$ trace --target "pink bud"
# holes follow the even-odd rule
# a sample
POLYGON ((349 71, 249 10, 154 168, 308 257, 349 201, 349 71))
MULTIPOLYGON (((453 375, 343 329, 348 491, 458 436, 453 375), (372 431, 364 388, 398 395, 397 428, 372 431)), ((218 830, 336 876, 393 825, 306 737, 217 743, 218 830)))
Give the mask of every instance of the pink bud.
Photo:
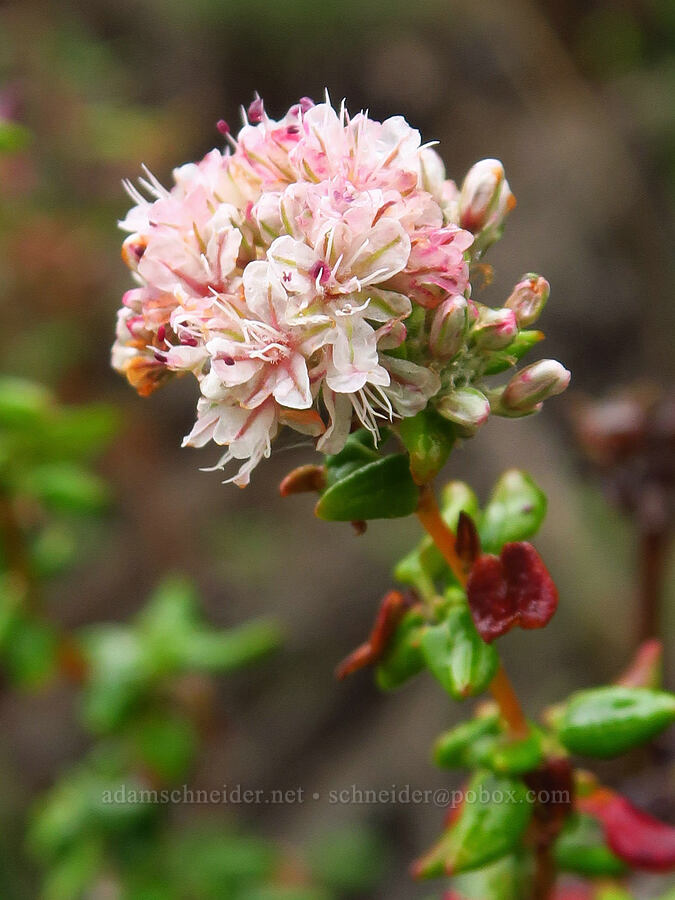
POLYGON ((230 128, 228 123, 223 119, 217 120, 216 127, 221 134, 225 136, 230 133, 230 128))
POLYGON ((429 340, 429 347, 433 355, 439 359, 449 360, 457 354, 465 340, 467 329, 467 302, 463 295, 456 295, 448 298, 437 308, 431 326, 429 340))
POLYGON ((535 322, 541 313, 548 299, 550 291, 550 286, 547 280, 540 276, 531 273, 524 276, 522 280, 515 286, 505 305, 514 311, 519 327, 527 327, 535 322))
POLYGON ((506 415, 520 415, 534 411, 538 404, 551 397, 561 393, 567 388, 571 377, 570 372, 556 360, 545 359, 532 364, 519 371, 506 386, 500 398, 500 412, 506 415))
POLYGON ((485 395, 475 388, 467 386, 455 389, 440 399, 437 404, 437 410, 445 418, 459 426, 462 435, 468 437, 476 433, 481 426, 487 421, 490 413, 490 405, 485 395))
POLYGON ((501 350, 510 344, 518 334, 518 325, 514 311, 506 308, 496 310, 484 306, 479 308, 479 314, 478 319, 472 330, 472 334, 475 345, 482 350, 501 350))
POLYGON ((255 98, 248 107, 247 115, 248 119, 251 124, 259 124, 264 119, 264 106, 263 101, 257 93, 256 94, 255 98))
POLYGON ((478 162, 468 172, 462 185, 459 201, 460 226, 474 233, 479 232, 489 226, 493 230, 499 227, 506 215, 513 206, 515 201, 506 180, 502 163, 495 159, 486 159, 478 162))

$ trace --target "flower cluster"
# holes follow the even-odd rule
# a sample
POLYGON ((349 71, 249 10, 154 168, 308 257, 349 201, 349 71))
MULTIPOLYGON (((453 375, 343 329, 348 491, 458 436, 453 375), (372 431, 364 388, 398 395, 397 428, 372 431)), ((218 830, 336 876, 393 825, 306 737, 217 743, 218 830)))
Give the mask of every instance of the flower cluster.
POLYGON ((211 440, 227 448, 217 467, 241 460, 234 482, 244 486, 257 462, 270 454, 272 440, 284 424, 317 440, 317 449, 330 454, 339 451, 356 421, 378 436, 378 420, 396 421, 417 414, 430 403, 469 436, 493 413, 519 416, 537 410, 543 399, 564 389, 570 376, 557 362, 545 361, 522 371, 505 388, 478 389, 484 377, 512 366, 541 333, 520 331, 535 320, 549 293, 545 280, 529 275, 516 288, 503 309, 495 310, 472 301, 470 275, 487 248, 500 236, 504 218, 515 203, 500 163, 486 159, 472 168, 460 189, 447 179, 439 156, 401 116, 378 122, 361 113, 351 118, 345 109, 301 99, 279 122, 269 118, 259 97, 251 105, 236 141, 225 122, 218 123, 230 146, 174 171, 174 186, 167 191, 148 171, 140 183, 143 193, 126 184, 135 204, 121 225, 129 233, 122 254, 139 285, 126 293, 119 314, 112 364, 145 396, 173 374, 192 372, 200 386, 197 421, 184 443, 199 447, 211 440))

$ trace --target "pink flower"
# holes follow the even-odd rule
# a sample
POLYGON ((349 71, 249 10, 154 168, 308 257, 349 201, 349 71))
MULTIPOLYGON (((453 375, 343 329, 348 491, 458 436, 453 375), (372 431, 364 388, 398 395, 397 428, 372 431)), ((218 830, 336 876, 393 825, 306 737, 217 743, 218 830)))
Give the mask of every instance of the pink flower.
MULTIPOLYGON (((135 204, 120 225, 128 234, 121 253, 138 284, 124 295, 111 362, 145 396, 173 375, 190 373, 200 385, 197 421, 184 443, 197 447, 211 441, 226 448, 216 468, 238 459, 241 468, 230 480, 244 485, 284 425, 316 439, 321 452, 338 452, 355 423, 379 436, 379 423, 415 415, 430 404, 456 416, 460 398, 480 393, 475 384, 495 367, 494 351, 507 349, 518 334, 519 322, 511 309, 491 311, 470 301, 469 267, 498 235, 512 200, 500 163, 485 160, 472 169, 460 192, 447 177, 440 157, 400 115, 378 123, 362 112, 351 118, 343 103, 336 112, 328 100, 316 106, 305 97, 278 120, 272 120, 257 96, 236 139, 225 124, 219 127, 229 146, 174 170, 171 189, 166 189, 146 170, 137 188, 126 185, 135 204), (496 342, 483 334, 491 323, 509 319, 496 342)), ((490 401, 482 393, 486 417, 490 401)))

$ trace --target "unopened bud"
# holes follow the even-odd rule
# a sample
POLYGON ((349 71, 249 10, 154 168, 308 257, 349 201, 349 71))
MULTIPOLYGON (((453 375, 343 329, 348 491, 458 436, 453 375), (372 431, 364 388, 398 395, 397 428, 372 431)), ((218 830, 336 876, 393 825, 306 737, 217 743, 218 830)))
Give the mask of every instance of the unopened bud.
POLYGON ((499 227, 506 215, 514 205, 515 201, 505 177, 503 165, 499 160, 486 159, 478 162, 468 172, 462 185, 459 202, 460 226, 476 234, 488 227, 493 230, 499 227))
POLYGON ((476 433, 489 417, 490 411, 490 404, 485 395, 475 388, 469 386, 458 388, 441 398, 437 404, 437 410, 445 418, 459 426, 462 436, 468 437, 476 433))
POLYGON ((550 285, 546 279, 533 273, 524 276, 522 280, 515 286, 505 305, 514 311, 519 327, 528 327, 536 321, 541 313, 548 299, 550 291, 550 285))
POLYGON ((449 360, 459 352, 465 340, 467 329, 467 302, 463 295, 456 295, 448 298, 439 306, 434 315, 430 331, 429 346, 432 354, 439 359, 449 360))
POLYGON ((507 385, 500 398, 500 411, 506 415, 522 415, 535 410, 537 406, 545 400, 563 392, 568 386, 570 379, 570 372, 556 360, 545 359, 532 364, 524 368, 515 375, 507 385))
POLYGON ((506 308, 496 310, 489 307, 480 307, 478 319, 473 328, 472 333, 475 345, 482 350, 499 350, 505 348, 514 340, 518 333, 518 325, 514 311, 506 308))

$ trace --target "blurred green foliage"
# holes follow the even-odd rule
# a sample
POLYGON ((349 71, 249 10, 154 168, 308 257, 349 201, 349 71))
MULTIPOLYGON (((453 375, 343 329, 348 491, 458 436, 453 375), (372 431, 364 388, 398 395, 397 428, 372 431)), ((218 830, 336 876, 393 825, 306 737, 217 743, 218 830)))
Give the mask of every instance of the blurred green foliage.
POLYGON ((0 378, 0 658, 13 686, 34 690, 58 679, 70 682, 78 693, 82 724, 91 737, 90 749, 35 804, 28 823, 27 848, 44 873, 39 895, 46 900, 77 900, 109 887, 130 900, 231 900, 262 898, 324 900, 356 893, 379 876, 382 853, 372 834, 337 835, 326 844, 317 842, 307 860, 287 861, 285 852, 269 841, 238 833, 228 820, 209 827, 174 825, 171 814, 172 801, 190 803, 189 781, 205 736, 218 714, 210 680, 256 662, 278 647, 281 631, 273 620, 252 621, 226 630, 213 629, 201 614, 201 600, 192 582, 181 576, 167 576, 129 623, 98 623, 68 630, 46 611, 42 595, 46 581, 75 564, 78 554, 77 522, 88 522, 105 512, 110 500, 110 489, 91 467, 118 428, 114 409, 99 405, 61 406, 49 391, 34 382, 6 375, 0 378))

